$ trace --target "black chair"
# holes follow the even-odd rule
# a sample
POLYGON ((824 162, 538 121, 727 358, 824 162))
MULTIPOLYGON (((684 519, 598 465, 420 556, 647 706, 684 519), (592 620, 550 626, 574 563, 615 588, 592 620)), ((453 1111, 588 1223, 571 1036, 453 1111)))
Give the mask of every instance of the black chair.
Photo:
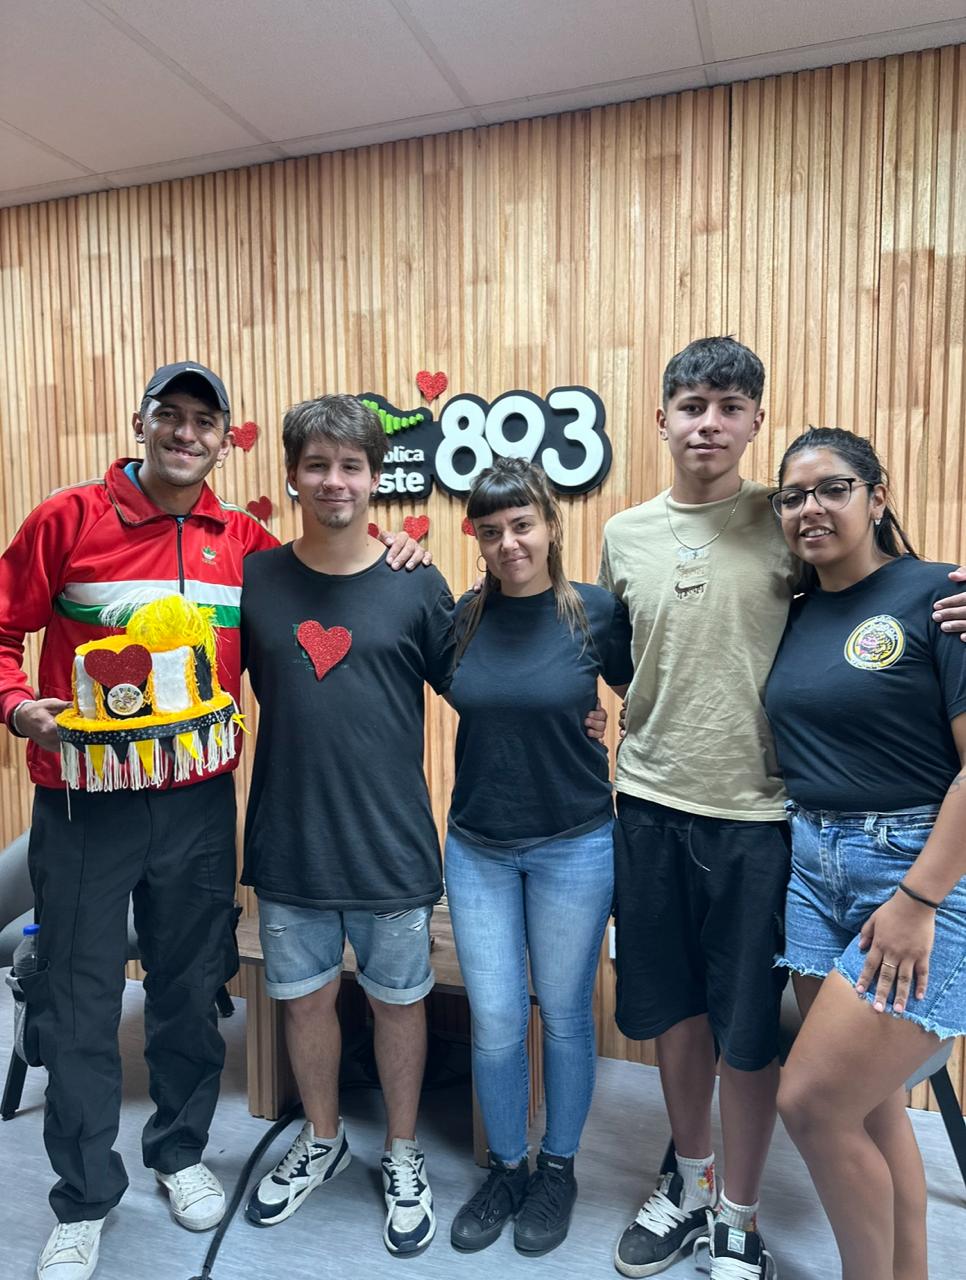
MULTIPOLYGON (((14 840, 0 855, 0 968, 12 966, 14 950, 22 938, 24 927, 34 922, 34 900, 28 872, 27 857, 29 830, 14 840)), ((5 1121, 13 1118, 19 1109, 27 1068, 26 1063, 12 1050, 0 1107, 0 1118, 5 1121)), ((139 960, 138 942, 133 923, 133 907, 129 907, 127 961, 139 960)), ((234 1004, 224 985, 215 996, 220 1017, 227 1018, 234 1013, 234 1004)))

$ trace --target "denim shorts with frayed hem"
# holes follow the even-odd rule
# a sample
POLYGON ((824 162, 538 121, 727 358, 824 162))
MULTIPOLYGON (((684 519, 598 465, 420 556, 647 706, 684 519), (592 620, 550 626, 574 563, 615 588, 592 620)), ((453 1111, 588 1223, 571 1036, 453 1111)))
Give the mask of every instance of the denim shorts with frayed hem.
POLYGON ((265 963, 265 984, 268 995, 277 1000, 294 999, 314 992, 340 977, 346 937, 355 951, 358 968, 356 979, 369 996, 385 1004, 405 1005, 418 1003, 432 988, 435 978, 430 961, 430 906, 376 912, 328 910, 283 903, 259 897, 259 932, 265 963))
MULTIPOLYGON (((933 806, 887 813, 810 812, 790 801, 786 807, 792 834, 792 871, 786 902, 784 953, 775 962, 802 975, 825 977, 834 967, 854 986, 864 966, 865 956, 859 948, 859 930, 871 914, 892 896, 924 846, 932 830, 938 810, 933 806)), ((902 1017, 945 1039, 966 1033, 966 880, 963 876, 938 909, 926 996, 921 1000, 910 997, 902 1017)), ((864 997, 872 1004, 875 986, 864 997)), ((886 1010, 893 1013, 891 997, 886 1010)))

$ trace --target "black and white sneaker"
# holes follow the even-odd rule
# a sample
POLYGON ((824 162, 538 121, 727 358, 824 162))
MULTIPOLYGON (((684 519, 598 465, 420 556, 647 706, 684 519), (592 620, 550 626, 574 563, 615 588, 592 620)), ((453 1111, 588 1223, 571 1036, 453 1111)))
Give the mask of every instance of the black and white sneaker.
POLYGON ((714 1213, 709 1210, 707 1216, 709 1235, 699 1240, 695 1247, 695 1257, 699 1248, 707 1248, 710 1258, 710 1280, 777 1280, 778 1272, 774 1258, 764 1247, 760 1234, 755 1230, 745 1231, 716 1219, 714 1213))
POLYGON ((247 1220, 257 1226, 270 1226, 282 1222, 298 1209, 312 1190, 332 1179, 347 1167, 351 1158, 341 1121, 334 1143, 316 1140, 311 1122, 306 1122, 287 1153, 271 1172, 262 1179, 251 1196, 246 1211, 247 1220))
POLYGON ((708 1234, 708 1211, 704 1206, 686 1213, 681 1207, 684 1196, 682 1176, 675 1171, 662 1174, 655 1190, 639 1211, 634 1221, 624 1231, 617 1245, 614 1260, 616 1269, 623 1275, 636 1278, 658 1274, 691 1250, 695 1242, 708 1234))
POLYGON ((432 1194, 426 1177, 424 1156, 414 1140, 393 1139, 390 1152, 382 1157, 382 1173, 387 1213, 383 1235, 386 1248, 395 1255, 412 1256, 421 1252, 429 1245, 435 1235, 436 1225, 432 1194))

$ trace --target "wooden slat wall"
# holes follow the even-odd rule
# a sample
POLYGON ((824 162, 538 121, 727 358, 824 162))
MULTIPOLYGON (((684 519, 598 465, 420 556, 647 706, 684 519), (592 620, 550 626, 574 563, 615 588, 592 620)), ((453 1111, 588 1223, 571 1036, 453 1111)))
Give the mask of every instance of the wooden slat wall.
MULTIPOLYGON (((128 421, 147 374, 160 362, 191 356, 221 371, 232 393, 236 421, 256 420, 264 433, 252 453, 235 452, 216 483, 241 504, 265 493, 278 507, 270 527, 283 539, 294 534, 294 513, 284 497, 278 433, 282 406, 325 390, 379 390, 404 408, 417 405, 416 370, 446 370, 451 388, 491 398, 518 385, 543 394, 557 384, 583 383, 597 390, 607 406, 615 465, 600 492, 566 502, 568 567, 573 577, 595 578, 603 520, 666 485, 670 470, 652 422, 661 371, 668 357, 694 336, 730 331, 759 350, 769 371, 766 430, 751 452, 748 473, 770 481, 783 446, 807 423, 844 425, 871 434, 888 459, 912 537, 928 556, 965 559, 964 523, 966 256, 966 47, 954 47, 604 108, 0 211, 0 533, 5 541, 39 498, 56 486, 103 472, 112 457, 132 451, 128 421)), ((457 590, 474 575, 475 544, 460 533, 461 508, 436 494, 427 504, 383 507, 382 524, 427 510, 436 559, 457 590)), ((0 841, 11 839, 29 820, 21 744, 0 733, 0 841)), ((453 720, 445 706, 431 703, 426 758, 437 817, 442 821, 452 776, 453 720)), ((603 1053, 650 1061, 650 1046, 627 1045, 612 1027, 613 977, 605 958, 596 988, 603 1053)), ((953 1074, 962 1090, 966 1071, 960 1044, 953 1074)))

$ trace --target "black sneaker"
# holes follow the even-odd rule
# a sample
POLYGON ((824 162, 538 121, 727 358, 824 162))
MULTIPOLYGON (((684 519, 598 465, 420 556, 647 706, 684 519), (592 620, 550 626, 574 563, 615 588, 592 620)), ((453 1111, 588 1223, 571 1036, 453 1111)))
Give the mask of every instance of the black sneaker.
POLYGON ((514 1245, 518 1252, 530 1256, 537 1256, 547 1253, 562 1243, 568 1233, 571 1214, 578 1190, 573 1171, 574 1157, 564 1158, 540 1152, 537 1157, 536 1170, 530 1177, 522 1207, 516 1217, 514 1232, 514 1245))
POLYGON ((681 1207, 684 1196, 683 1179, 678 1172, 668 1172, 661 1175, 655 1190, 623 1233, 616 1248, 614 1259, 616 1269, 627 1277, 644 1277, 657 1274, 669 1267, 679 1258, 691 1250, 695 1241, 709 1233, 707 1210, 704 1206, 686 1213, 681 1207))
POLYGON ((486 1248, 498 1238, 507 1220, 515 1216, 524 1200, 529 1179, 529 1163, 525 1157, 517 1167, 509 1167, 491 1154, 490 1159, 490 1171, 486 1179, 471 1199, 462 1206, 453 1221, 451 1229, 451 1242, 454 1248, 463 1251, 477 1251, 486 1248))
POLYGON ((699 1248, 707 1248, 710 1256, 710 1280, 777 1280, 777 1266, 772 1256, 764 1247, 760 1234, 754 1230, 746 1231, 722 1222, 709 1210, 707 1214, 709 1236, 698 1241, 695 1247, 695 1256, 699 1248))

